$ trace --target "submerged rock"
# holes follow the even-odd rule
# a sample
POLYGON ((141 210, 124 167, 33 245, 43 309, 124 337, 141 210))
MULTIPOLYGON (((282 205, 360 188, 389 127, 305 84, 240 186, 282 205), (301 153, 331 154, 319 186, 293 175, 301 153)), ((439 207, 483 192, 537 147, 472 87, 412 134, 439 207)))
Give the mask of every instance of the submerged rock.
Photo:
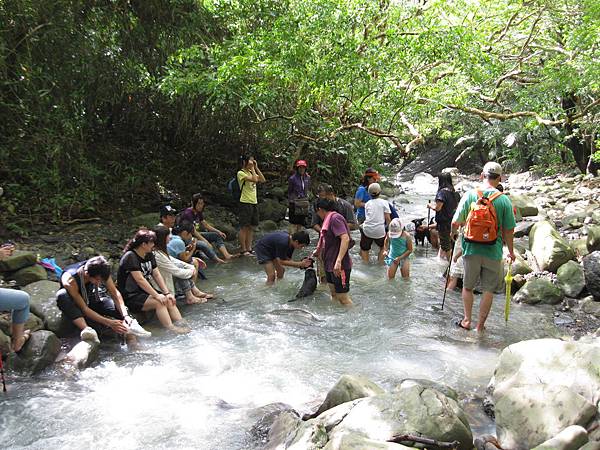
POLYGON ((550 271, 556 273, 559 267, 575 257, 574 251, 562 237, 550 222, 545 220, 537 223, 532 227, 529 236, 529 247, 531 252, 534 256, 540 269, 550 271))
POLYGON ((488 389, 492 392, 495 407, 497 435, 502 447, 518 450, 530 449, 552 438, 570 425, 579 425, 586 428, 595 427, 598 422, 598 411, 596 407, 600 398, 600 342, 566 342, 556 339, 540 339, 520 342, 509 346, 503 350, 488 389))

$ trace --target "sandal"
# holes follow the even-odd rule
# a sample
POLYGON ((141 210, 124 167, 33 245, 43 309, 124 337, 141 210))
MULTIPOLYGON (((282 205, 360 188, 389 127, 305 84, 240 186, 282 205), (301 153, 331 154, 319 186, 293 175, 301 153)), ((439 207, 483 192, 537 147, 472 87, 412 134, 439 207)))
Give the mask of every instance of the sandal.
POLYGON ((12 348, 15 353, 19 354, 23 348, 25 344, 31 336, 31 331, 29 330, 25 330, 19 340, 21 341, 21 345, 19 346, 18 350, 14 349, 16 348, 15 342, 11 343, 12 348))

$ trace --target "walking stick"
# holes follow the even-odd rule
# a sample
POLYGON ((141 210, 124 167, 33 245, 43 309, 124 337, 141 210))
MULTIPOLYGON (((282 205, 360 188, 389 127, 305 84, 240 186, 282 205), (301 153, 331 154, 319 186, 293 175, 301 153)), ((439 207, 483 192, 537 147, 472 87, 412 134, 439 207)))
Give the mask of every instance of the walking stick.
POLYGON ((451 267, 453 259, 454 247, 455 243, 453 243, 452 246, 450 256, 449 263, 446 274, 446 278, 445 287, 444 291, 442 304, 441 309, 443 311, 446 296, 448 284, 449 284, 450 272, 451 267))
MULTIPOLYGON (((428 211, 427 224, 427 229, 429 232, 429 227, 431 210, 429 207, 429 203, 430 201, 429 199, 427 206, 428 211)), ((428 246, 430 238, 426 236, 426 240, 425 247, 426 245, 426 250, 425 255, 427 259, 428 256, 428 246)))

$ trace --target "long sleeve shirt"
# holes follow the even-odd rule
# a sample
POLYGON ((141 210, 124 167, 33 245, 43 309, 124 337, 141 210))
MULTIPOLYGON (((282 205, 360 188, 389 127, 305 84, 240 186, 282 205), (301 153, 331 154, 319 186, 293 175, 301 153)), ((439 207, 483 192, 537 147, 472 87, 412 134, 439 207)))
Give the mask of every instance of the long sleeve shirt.
POLYGON ((290 202, 294 201, 294 200, 303 198, 307 198, 310 187, 310 176, 307 174, 305 174, 301 177, 297 172, 288 179, 288 198, 290 202))

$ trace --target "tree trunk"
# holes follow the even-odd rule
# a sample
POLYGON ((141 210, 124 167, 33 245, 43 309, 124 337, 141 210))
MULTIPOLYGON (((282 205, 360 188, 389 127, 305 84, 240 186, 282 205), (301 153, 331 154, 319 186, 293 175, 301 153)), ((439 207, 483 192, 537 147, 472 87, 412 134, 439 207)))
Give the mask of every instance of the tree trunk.
MULTIPOLYGON (((568 137, 565 139, 564 144, 572 153, 577 166, 580 171, 585 174, 587 169, 589 159, 592 152, 593 140, 587 138, 579 133, 579 130, 575 130, 572 124, 569 122, 563 126, 568 137)), ((576 114, 579 107, 579 100, 577 96, 571 93, 562 97, 561 101, 561 105, 567 117, 571 117, 576 114)))

